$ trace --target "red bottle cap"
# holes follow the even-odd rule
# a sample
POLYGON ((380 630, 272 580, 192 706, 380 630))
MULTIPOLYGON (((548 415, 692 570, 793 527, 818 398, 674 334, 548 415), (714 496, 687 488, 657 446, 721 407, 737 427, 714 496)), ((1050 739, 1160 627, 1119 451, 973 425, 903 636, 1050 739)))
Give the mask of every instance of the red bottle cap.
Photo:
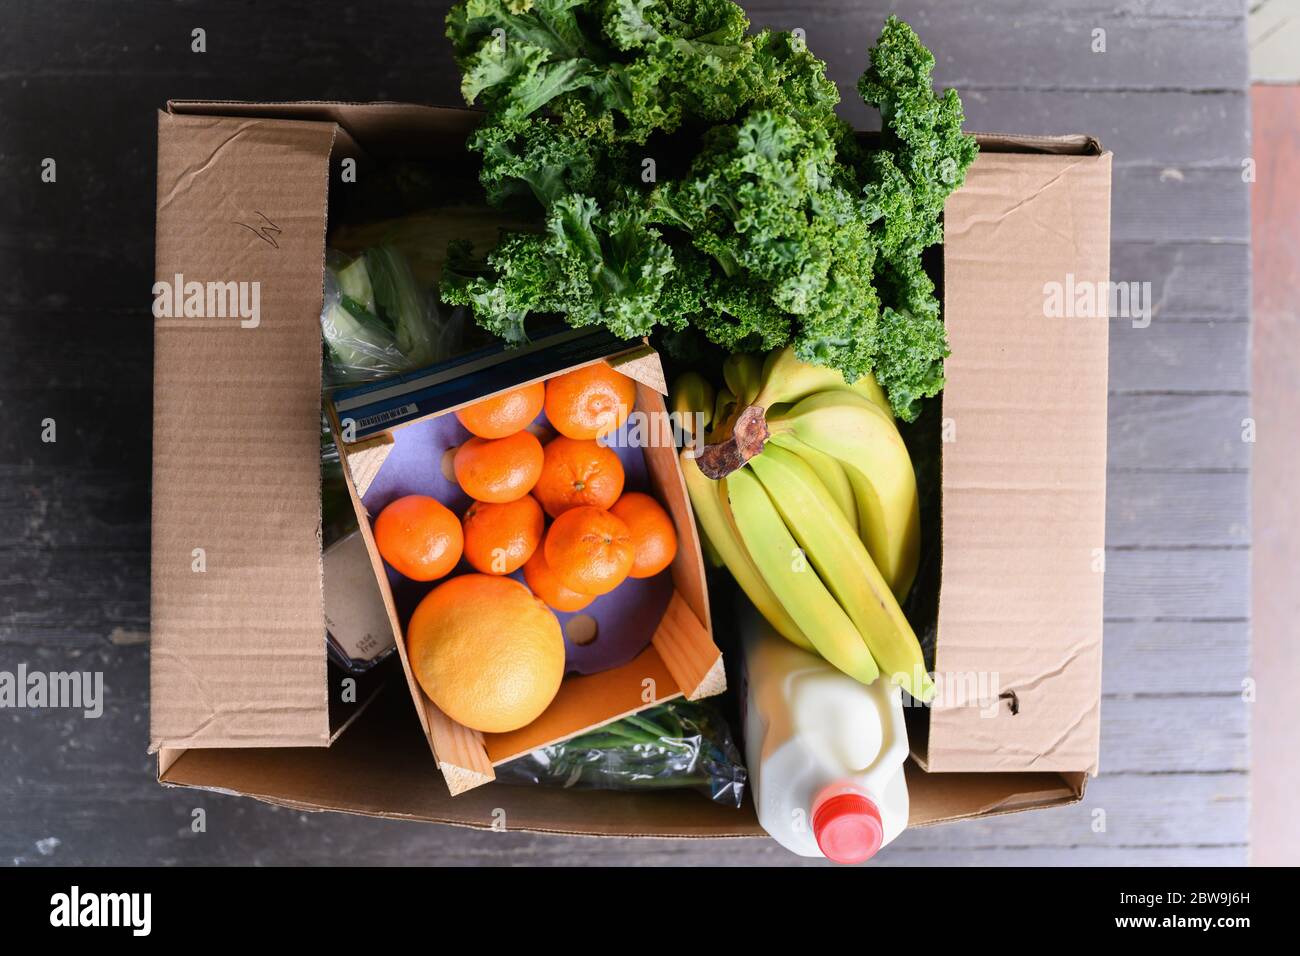
POLYGON ((837 863, 850 864, 860 863, 872 857, 879 849, 883 841, 883 823, 876 803, 857 789, 845 791, 842 787, 833 785, 813 802, 812 827, 819 848, 827 858, 837 863), (839 792, 827 794, 831 789, 839 792))

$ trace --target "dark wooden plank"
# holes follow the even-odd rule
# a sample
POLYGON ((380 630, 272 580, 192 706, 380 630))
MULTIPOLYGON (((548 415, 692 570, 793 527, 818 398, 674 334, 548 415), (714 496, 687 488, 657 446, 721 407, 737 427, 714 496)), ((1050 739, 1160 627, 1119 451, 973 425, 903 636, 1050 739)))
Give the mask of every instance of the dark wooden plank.
POLYGON ((148 526, 149 492, 136 477, 119 471, 49 467, 0 465, 0 550, 12 552, 46 550, 120 552, 149 550, 149 530, 148 526))
POLYGON ((1114 849, 1117 864, 1125 856, 1123 849, 1148 846, 1187 847, 1199 845, 1243 845, 1248 807, 1248 775, 1240 773, 1206 774, 1115 774, 1104 771, 1101 775, 1090 781, 1083 801, 1072 806, 1037 810, 1009 816, 995 816, 909 831, 899 838, 897 849, 983 847, 1108 847, 1114 849), (1096 811, 1104 811, 1105 830, 1096 832, 1093 822, 1102 819, 1096 811))
POLYGON ((1248 848, 1243 844, 1238 845, 1167 847, 1114 847, 1072 846, 1065 850, 1058 848, 985 847, 968 850, 937 847, 932 850, 913 851, 901 858, 888 852, 893 848, 886 848, 886 856, 876 865, 887 866, 988 866, 990 858, 995 858, 998 865, 1011 868, 1026 867, 1104 867, 1127 866, 1170 867, 1226 867, 1245 866, 1248 861, 1248 848))
POLYGON ((1108 466, 1111 471, 1151 470, 1167 471, 1224 470, 1243 470, 1249 466, 1250 443, 1244 440, 1244 422, 1250 415, 1248 396, 1234 394, 1153 395, 1122 394, 1110 396, 1109 404, 1108 466))
POLYGON ((91 544, 81 548, 11 549, 0 554, 0 562, 22 572, 10 571, 0 577, 0 647, 9 644, 36 645, 93 646, 103 644, 121 632, 147 632, 149 624, 149 548, 117 551, 91 544))
POLYGON ((1109 387, 1112 394, 1127 392, 1173 392, 1250 390, 1250 327, 1248 323, 1203 321, 1180 322, 1163 317, 1148 319, 1141 317, 1112 319, 1110 327, 1110 366, 1109 387))
MULTIPOLYGON (((1117 695, 1234 695, 1243 692, 1243 681, 1251 677, 1250 623, 1243 620, 1223 621, 1113 621, 1106 622, 1103 655, 1103 714, 1110 708, 1111 699, 1117 695)), ((1108 768, 1111 754, 1107 751, 1105 755, 1108 768)))
POLYGON ((1183 241, 1189 236, 1170 242, 1112 241, 1111 276, 1114 281, 1152 283, 1153 315, 1158 319, 1234 321, 1247 322, 1249 317, 1250 273, 1248 244, 1183 241))
MULTIPOLYGON (((935 53, 937 82, 963 89, 1136 90, 1242 90, 1249 79, 1242 35, 1244 10, 1238 5, 1200 8, 1201 15, 1149 15, 1141 3, 1045 5, 1019 0, 988 4, 948 4, 939 9, 921 0, 851 2, 795 6, 782 0, 759 0, 745 4, 754 24, 779 29, 803 28, 810 47, 830 63, 829 75, 847 91, 862 72, 864 55, 888 13, 896 13, 911 24, 935 53), (1106 30, 1106 53, 1093 52, 1093 29, 1106 30)), ((846 95, 846 118, 854 119, 862 104, 846 95)))
POLYGON ((1112 178, 1112 240, 1118 242, 1181 242, 1192 236, 1203 241, 1244 243, 1249 241, 1249 184, 1243 181, 1241 169, 1199 168, 1176 169, 1145 166, 1115 168, 1112 178))
POLYGON ((1112 152, 1114 167, 1149 165, 1162 169, 1192 166, 1209 166, 1238 169, 1249 152, 1246 131, 1249 99, 1239 92, 1208 93, 1133 91, 982 90, 961 91, 968 128, 990 132, 1011 121, 1015 132, 1049 135, 1070 131, 1090 133, 1112 152))
POLYGON ((1109 475, 1107 490, 1107 543, 1111 548, 1244 546, 1250 543, 1249 509, 1250 497, 1250 475, 1244 472, 1155 473, 1119 472, 1109 475))
POLYGON ((47 468, 130 470, 136 475, 147 474, 142 464, 149 460, 151 437, 151 379, 142 374, 131 381, 107 388, 61 389, 0 384, 0 399, 6 411, 7 427, 0 434, 0 462, 47 468), (46 419, 54 420, 54 441, 44 441, 46 419))
MULTIPOLYGON (((1244 774, 1249 770, 1248 733, 1253 704, 1244 700, 1238 673, 1235 691, 1219 696, 1180 696, 1108 697, 1102 702, 1101 765, 1104 774, 1222 773, 1228 771, 1244 774)), ((1159 667, 1148 669, 1149 689, 1140 693, 1153 694, 1168 693, 1159 667)))
POLYGON ((1159 550, 1108 550, 1106 559, 1105 614, 1108 619, 1248 620, 1250 603, 1250 565, 1248 548, 1231 549, 1159 550))
POLYGON ((138 388, 141 370, 150 368, 152 360, 152 322, 146 288, 146 297, 137 296, 133 308, 121 310, 97 309, 81 312, 66 307, 16 309, 7 312, 0 306, 0 340, 11 342, 40 336, 58 339, 58 347, 20 351, 8 348, 0 352, 0 388, 20 383, 26 386, 60 390, 138 388))

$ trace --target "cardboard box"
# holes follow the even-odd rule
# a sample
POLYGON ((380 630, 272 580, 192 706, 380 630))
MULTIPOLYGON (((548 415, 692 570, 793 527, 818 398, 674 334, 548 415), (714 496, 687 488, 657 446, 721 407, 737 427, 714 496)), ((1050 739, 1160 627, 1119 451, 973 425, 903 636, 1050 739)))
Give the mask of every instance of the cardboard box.
POLYGON ((708 596, 698 536, 662 394, 666 389, 658 357, 644 342, 629 346, 606 333, 566 329, 517 349, 488 349, 400 378, 337 391, 327 408, 346 467, 344 472, 417 713, 453 796, 494 780, 493 766, 680 696, 694 700, 722 693, 727 687, 722 655, 712 641, 708 596), (569 648, 570 673, 546 711, 527 726, 508 733, 484 734, 455 723, 425 694, 412 672, 402 636, 413 604, 433 586, 408 582, 387 572, 371 534, 371 521, 393 498, 410 493, 430 494, 459 513, 468 505, 468 497, 440 473, 443 460, 468 435, 450 413, 503 391, 596 363, 608 364, 636 382, 636 398, 629 425, 610 437, 619 440, 635 422, 638 440, 635 446, 616 448, 627 475, 626 489, 650 493, 672 517, 680 547, 666 575, 627 581, 577 614, 558 614, 567 638, 571 623, 594 625, 594 641, 569 648), (349 432, 358 440, 350 444, 342 439, 349 432))
MULTIPOLYGON (((254 331, 235 319, 157 318, 155 372, 151 751, 158 751, 160 782, 243 793, 287 806, 488 827, 499 807, 512 829, 605 835, 760 836, 752 811, 719 808, 691 793, 621 795, 485 785, 453 799, 438 779, 419 722, 400 693, 383 694, 329 747, 318 528, 319 310, 331 164, 341 157, 414 155, 465 169, 464 137, 478 120, 471 112, 396 104, 172 103, 159 118, 157 275, 161 281, 261 282, 261 315, 254 331)), ((1048 318, 1044 304, 1047 284, 1105 283, 1108 278, 1110 156, 1091 138, 991 137, 946 211, 943 290, 953 354, 942 409, 956 439, 944 444, 937 661, 940 672, 996 675, 997 694, 923 714, 912 743, 920 766, 908 767, 912 826, 1074 802, 1097 765, 1104 518, 1107 317, 1048 318)))

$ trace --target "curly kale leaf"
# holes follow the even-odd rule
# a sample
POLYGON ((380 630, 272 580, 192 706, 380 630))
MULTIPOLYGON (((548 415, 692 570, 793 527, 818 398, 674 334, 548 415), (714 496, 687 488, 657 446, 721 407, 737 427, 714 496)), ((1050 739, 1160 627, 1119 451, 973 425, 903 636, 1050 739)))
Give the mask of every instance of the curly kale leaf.
POLYGON ((964 174, 977 153, 975 139, 961 131, 964 118, 960 99, 953 89, 936 96, 931 77, 935 61, 910 26, 891 15, 869 57, 869 66, 857 84, 863 99, 880 110, 885 136, 885 144, 898 168, 911 186, 917 228, 915 241, 921 249, 940 240, 936 225, 947 196, 964 182, 964 174))
POLYGON ((480 102, 499 118, 517 122, 548 108, 576 130, 609 142, 644 142, 655 131, 676 129, 686 113, 709 119, 728 119, 742 104, 747 88, 740 78, 752 60, 752 39, 746 36, 748 22, 742 10, 729 0, 464 0, 449 12, 446 25, 462 72, 462 92, 468 103, 480 102))
POLYGON ((888 307, 881 311, 878 333, 878 360, 875 371, 875 377, 886 393, 897 417, 905 421, 915 421, 921 410, 921 399, 938 394, 944 386, 943 360, 949 354, 944 327, 937 318, 924 317, 888 307))
POLYGON ((932 89, 933 58, 906 23, 889 18, 858 86, 865 100, 880 108, 884 129, 878 147, 863 145, 834 113, 839 96, 821 61, 793 34, 765 31, 750 35, 744 11, 730 0, 461 0, 447 17, 467 99, 488 109, 488 119, 470 143, 482 157, 481 179, 490 201, 499 205, 522 197, 540 210, 536 233, 509 233, 480 261, 458 247, 444 281, 446 300, 473 306, 479 323, 512 341, 522 341, 528 315, 555 312, 575 326, 600 325, 629 338, 664 326, 736 351, 793 344, 800 358, 840 369, 849 381, 874 370, 900 418, 914 420, 922 399, 941 389, 947 345, 933 284, 922 266, 921 252, 941 239, 942 206, 975 157, 975 141, 961 132, 962 110, 957 94, 932 89), (659 185, 641 183, 637 167, 645 158, 659 159, 659 185))
POLYGON ((475 261, 463 243, 456 246, 444 273, 442 295, 447 303, 472 306, 479 325, 515 344, 526 339, 525 322, 532 313, 559 313, 573 326, 603 325, 616 335, 630 339, 646 335, 661 321, 657 307, 666 277, 673 271, 673 252, 638 208, 618 203, 605 213, 590 196, 570 195, 553 203, 544 234, 508 233, 483 261, 475 261))
POLYGON ((751 113, 740 126, 721 126, 712 130, 686 179, 659 187, 652 197, 655 219, 684 231, 697 251, 714 259, 716 277, 702 297, 704 331, 715 343, 731 346, 756 334, 767 348, 786 342, 790 333, 802 358, 840 367, 851 381, 870 370, 877 301, 872 279, 874 247, 860 201, 841 186, 833 139, 827 130, 767 109, 751 113))
POLYGON ((592 194, 609 161, 591 140, 570 135, 555 123, 538 122, 519 124, 486 123, 475 132, 469 143, 471 149, 481 154, 483 162, 479 177, 490 203, 499 206, 518 195, 532 195, 544 210, 563 197, 573 193, 592 194))
POLYGON ((790 116, 805 124, 822 126, 835 130, 848 127, 835 117, 834 110, 840 100, 838 89, 825 75, 826 64, 809 51, 803 39, 788 32, 763 31, 753 41, 753 58, 745 76, 748 83, 747 99, 753 108, 774 110, 790 116))
POLYGON ((857 85, 864 100, 880 109, 883 127, 883 149, 867 153, 861 163, 864 201, 880 251, 879 285, 883 307, 876 373, 898 417, 911 422, 919 413, 919 399, 935 394, 943 387, 942 361, 948 351, 933 284, 920 264, 922 250, 943 240, 940 218, 947 195, 960 186, 978 150, 974 138, 961 132, 964 117, 959 97, 952 89, 936 95, 931 81, 935 59, 909 26, 891 15, 869 57, 869 65, 857 85))

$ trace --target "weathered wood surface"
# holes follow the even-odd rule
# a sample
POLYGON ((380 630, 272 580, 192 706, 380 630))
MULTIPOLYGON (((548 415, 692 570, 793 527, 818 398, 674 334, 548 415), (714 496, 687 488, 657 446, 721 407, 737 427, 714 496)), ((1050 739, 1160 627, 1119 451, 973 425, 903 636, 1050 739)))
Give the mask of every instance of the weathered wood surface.
MULTIPOLYGON (((458 101, 457 77, 441 32, 445 3, 386 0, 322 11, 305 0, 247 6, 149 0, 80 2, 9 3, 0 44, 0 168, 8 208, 0 226, 0 495, 0 668, 103 668, 110 698, 106 715, 93 723, 56 711, 0 712, 0 860, 22 863, 657 863, 786 865, 800 862, 767 841, 599 841, 484 833, 283 810, 236 797, 161 789, 146 754, 151 326, 145 296, 152 278, 154 111, 169 97, 458 101), (58 185, 39 185, 39 163, 47 155, 59 159, 58 185), (58 444, 40 442, 40 421, 58 420, 58 444), (208 810, 208 833, 190 832, 191 809, 208 810), (207 30, 208 53, 190 53, 190 30, 207 30)), ((1112 277, 1151 284, 1154 309, 1149 328, 1112 319, 1110 466, 1102 771, 1081 805, 909 832, 881 856, 879 864, 1239 864, 1246 859, 1249 632, 1249 444, 1241 440, 1249 408, 1249 255, 1245 9, 1241 0, 1010 0, 973 4, 749 0, 756 25, 803 28, 844 92, 846 118, 876 126, 853 92, 866 46, 890 9, 909 19, 937 54, 939 82, 961 87, 971 128, 1033 133, 1092 132, 1115 152, 1112 277), (1095 29, 1106 30, 1106 53, 1092 52, 1095 29)))

